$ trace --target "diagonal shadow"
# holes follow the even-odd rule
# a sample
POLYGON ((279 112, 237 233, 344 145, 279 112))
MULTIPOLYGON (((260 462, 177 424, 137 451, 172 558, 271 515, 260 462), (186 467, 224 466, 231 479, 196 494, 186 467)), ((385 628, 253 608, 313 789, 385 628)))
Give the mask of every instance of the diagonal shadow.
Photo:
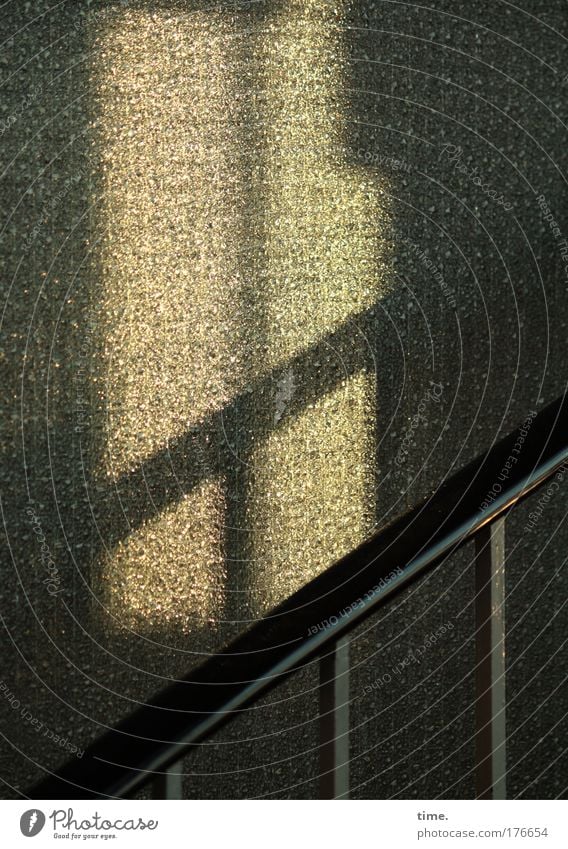
POLYGON ((221 474, 228 468, 227 457, 237 457, 237 463, 246 465, 246 459, 240 456, 238 445, 244 436, 247 442, 255 435, 249 432, 253 422, 257 433, 263 434, 285 426, 288 419, 298 415, 316 400, 314 390, 317 384, 319 398, 331 391, 348 378, 363 370, 375 371, 374 353, 367 340, 371 331, 376 329, 376 307, 372 307, 351 318, 336 330, 288 361, 285 366, 292 369, 297 379, 297 389, 282 418, 276 419, 274 405, 266 404, 264 400, 272 394, 284 368, 279 365, 247 387, 226 406, 190 429, 131 471, 106 484, 92 483, 97 491, 91 501, 97 523, 104 531, 101 547, 112 547, 143 524, 186 495, 208 478, 221 474), (124 522, 120 527, 116 522, 117 511, 123 514, 124 522))

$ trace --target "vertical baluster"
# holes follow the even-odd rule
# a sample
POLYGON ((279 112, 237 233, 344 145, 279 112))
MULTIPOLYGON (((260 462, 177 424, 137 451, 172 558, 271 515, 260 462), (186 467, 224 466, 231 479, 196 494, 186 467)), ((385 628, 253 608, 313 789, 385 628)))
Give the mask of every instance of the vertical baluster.
POLYGON ((475 606, 476 638, 476 797, 482 799, 506 799, 505 649, 505 519, 500 519, 482 528, 475 537, 476 552, 475 565, 476 601, 475 606))
POLYGON ((182 789, 182 763, 178 762, 156 776, 152 783, 152 798, 156 799, 181 800, 183 798, 182 789))
POLYGON ((349 638, 342 638, 335 643, 320 660, 319 711, 319 726, 320 746, 319 750, 320 784, 320 799, 347 799, 349 794, 349 638))

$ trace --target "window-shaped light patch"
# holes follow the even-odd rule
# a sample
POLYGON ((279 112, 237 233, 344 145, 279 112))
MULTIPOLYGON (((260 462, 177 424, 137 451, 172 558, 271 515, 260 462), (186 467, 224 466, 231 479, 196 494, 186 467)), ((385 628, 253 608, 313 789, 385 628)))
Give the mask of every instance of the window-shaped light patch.
POLYGON ((307 368, 312 377, 294 373, 291 358, 304 353, 377 301, 387 287, 387 209, 377 178, 346 152, 348 113, 341 3, 325 0, 287 0, 281 3, 231 7, 231 13, 209 9, 176 16, 165 8, 112 11, 99 19, 93 69, 102 193, 99 251, 103 283, 102 332, 105 339, 107 422, 106 475, 116 478, 143 463, 175 438, 242 397, 222 423, 233 429, 219 448, 223 478, 231 481, 231 551, 222 551, 223 491, 213 478, 136 530, 111 554, 105 567, 110 598, 132 624, 182 623, 189 612, 222 618, 222 592, 212 593, 212 607, 186 583, 233 592, 226 582, 223 559, 239 564, 230 580, 248 589, 255 616, 365 538, 373 524, 375 380, 366 363, 351 362, 343 380, 326 381, 326 359, 307 368), (273 370, 284 374, 274 399, 259 380, 273 370), (296 378, 308 403, 293 404, 296 378), (186 521, 192 530, 177 540, 186 521), (138 590, 143 583, 149 603, 138 590), (191 581, 184 571, 192 563, 191 581))

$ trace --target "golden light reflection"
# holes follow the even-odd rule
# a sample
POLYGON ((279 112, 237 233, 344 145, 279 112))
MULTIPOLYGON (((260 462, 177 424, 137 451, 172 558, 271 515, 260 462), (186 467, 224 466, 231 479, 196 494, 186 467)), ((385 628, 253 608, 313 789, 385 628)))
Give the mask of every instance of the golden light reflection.
MULTIPOLYGON (((98 22, 92 77, 98 118, 95 135, 101 161, 104 234, 99 246, 104 285, 102 310, 108 414, 104 473, 115 480, 227 403, 271 369, 286 369, 290 360, 377 300, 384 285, 386 210, 380 186, 346 156, 345 58, 342 37, 342 4, 324 0, 286 0, 262 17, 236 7, 230 14, 211 10, 176 16, 163 10, 112 10, 98 22)), ((222 525, 228 521, 221 482, 210 480, 134 532, 108 556, 104 566, 105 591, 111 611, 140 632, 168 624, 186 633, 193 614, 216 621, 223 617, 224 596, 236 578, 225 575, 224 557, 239 563, 248 555, 246 588, 248 612, 260 613, 362 540, 373 526, 375 382, 371 372, 351 367, 350 376, 322 395, 317 377, 307 389, 314 402, 301 413, 289 414, 296 374, 278 398, 254 396, 251 430, 274 407, 274 432, 254 434, 249 455, 230 460, 238 470, 242 551, 224 551, 222 525)), ((337 355, 331 350, 316 368, 337 368, 337 355)))

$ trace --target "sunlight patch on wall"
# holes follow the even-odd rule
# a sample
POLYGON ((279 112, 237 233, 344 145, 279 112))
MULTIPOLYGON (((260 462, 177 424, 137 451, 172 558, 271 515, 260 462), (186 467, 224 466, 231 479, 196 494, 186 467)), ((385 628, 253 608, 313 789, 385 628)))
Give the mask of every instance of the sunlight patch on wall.
POLYGON ((103 582, 111 611, 140 632, 167 624, 183 634, 192 620, 222 620, 226 596, 232 592, 253 615, 265 610, 365 538, 374 525, 375 377, 355 353, 342 380, 326 383, 325 375, 337 374, 339 357, 332 349, 314 365, 300 392, 312 402, 291 414, 286 408, 297 375, 277 391, 277 413, 269 392, 258 390, 258 378, 289 368, 289 361, 375 303, 388 286, 386 269, 388 214, 382 185, 346 153, 348 110, 341 5, 327 0, 289 0, 250 9, 235 7, 229 15, 209 9, 176 16, 166 10, 111 10, 98 30, 93 57, 97 144, 101 173, 101 239, 99 247, 103 294, 100 312, 106 374, 107 436, 103 473, 114 481, 247 391, 252 403, 235 407, 228 421, 226 463, 221 476, 231 481, 230 504, 234 550, 225 551, 222 527, 230 497, 212 476, 186 498, 134 531, 105 561, 103 582))

